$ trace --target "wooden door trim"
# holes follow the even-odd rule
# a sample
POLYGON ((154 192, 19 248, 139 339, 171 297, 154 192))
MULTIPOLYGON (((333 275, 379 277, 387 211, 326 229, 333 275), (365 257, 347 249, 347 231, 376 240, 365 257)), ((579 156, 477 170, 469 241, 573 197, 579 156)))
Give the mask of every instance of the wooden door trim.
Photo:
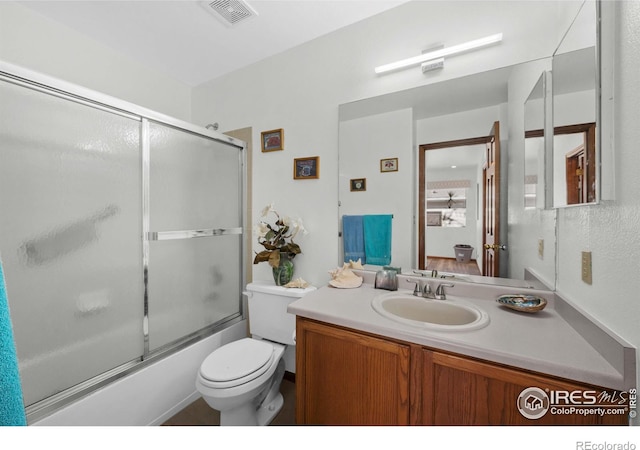
POLYGON ((448 148, 463 147, 474 145, 486 145, 492 138, 492 136, 482 136, 480 137, 468 138, 424 144, 419 145, 418 157, 419 171, 418 189, 419 191, 418 199, 419 203, 418 226, 418 244, 419 248, 418 255, 418 269, 422 270, 426 269, 425 258, 426 260, 425 243, 425 232, 426 220, 424 211, 426 210, 426 196, 425 194, 426 182, 425 161, 426 151, 448 148))
POLYGON ((584 167, 580 167, 580 159, 586 159, 584 143, 580 145, 565 155, 565 174, 566 200, 568 205, 578 204, 586 202, 586 191, 584 188, 586 185, 586 171, 584 167), (577 170, 580 168, 584 172, 580 175, 577 175, 577 170), (579 184, 581 188, 577 188, 579 184))
POLYGON ((583 169, 585 170, 585 183, 587 188, 584 200, 579 203, 591 203, 596 201, 596 174, 597 170, 596 157, 596 122, 584 123, 564 126, 554 127, 554 135, 560 135, 584 133, 585 135, 584 143, 585 147, 585 164, 583 169))
POLYGON ((493 238, 492 244, 496 244, 500 245, 501 237, 500 223, 501 217, 500 205, 501 203, 501 160, 500 127, 499 121, 495 121, 491 129, 490 138, 487 144, 487 155, 486 162, 483 168, 483 246, 482 276, 500 277, 500 257, 499 250, 495 248, 489 249, 484 248, 487 243, 487 222, 489 218, 487 215, 487 171, 493 170, 492 207, 492 225, 491 230, 493 238))

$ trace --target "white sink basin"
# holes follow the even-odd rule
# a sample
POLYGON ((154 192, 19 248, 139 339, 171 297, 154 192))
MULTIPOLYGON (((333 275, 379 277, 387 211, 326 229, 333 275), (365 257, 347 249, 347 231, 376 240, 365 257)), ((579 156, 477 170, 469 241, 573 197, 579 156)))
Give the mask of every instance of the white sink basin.
POLYGON ((489 317, 487 313, 473 305, 452 300, 435 300, 414 296, 408 293, 401 293, 393 292, 380 295, 373 299, 372 304, 373 309, 383 316, 398 322, 425 329, 437 331, 466 331, 480 329, 489 324, 489 317))

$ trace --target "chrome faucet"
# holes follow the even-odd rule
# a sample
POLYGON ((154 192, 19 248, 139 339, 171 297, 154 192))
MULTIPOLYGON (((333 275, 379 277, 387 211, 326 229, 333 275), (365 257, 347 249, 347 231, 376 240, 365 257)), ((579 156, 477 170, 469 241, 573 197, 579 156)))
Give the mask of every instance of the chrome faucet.
POLYGON ((435 294, 434 294, 430 285, 431 284, 425 283, 425 285, 423 289, 422 295, 424 298, 435 299, 435 294))
POLYGON ((446 294, 444 288, 447 287, 452 287, 456 286, 454 284, 446 283, 442 283, 438 285, 438 286, 435 293, 435 299, 442 300, 446 300, 446 294))
POLYGON ((417 281, 410 279, 405 280, 410 283, 414 283, 415 285, 415 287, 413 293, 414 296, 421 296, 423 291, 423 289, 421 285, 419 280, 417 281))
POLYGON ((425 283, 423 287, 419 281, 420 280, 416 281, 409 279, 406 282, 415 283, 415 287, 413 293, 414 296, 428 298, 432 299, 436 298, 429 283, 425 283))

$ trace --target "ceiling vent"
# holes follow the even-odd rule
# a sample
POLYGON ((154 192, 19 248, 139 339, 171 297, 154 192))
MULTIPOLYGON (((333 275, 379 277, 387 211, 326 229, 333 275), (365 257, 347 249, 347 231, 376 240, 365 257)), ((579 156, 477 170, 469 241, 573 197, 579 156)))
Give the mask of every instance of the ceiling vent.
POLYGON ((216 0, 208 3, 209 8, 213 11, 215 16, 223 23, 228 26, 234 26, 251 18, 257 16, 256 11, 252 8, 243 0, 216 0))

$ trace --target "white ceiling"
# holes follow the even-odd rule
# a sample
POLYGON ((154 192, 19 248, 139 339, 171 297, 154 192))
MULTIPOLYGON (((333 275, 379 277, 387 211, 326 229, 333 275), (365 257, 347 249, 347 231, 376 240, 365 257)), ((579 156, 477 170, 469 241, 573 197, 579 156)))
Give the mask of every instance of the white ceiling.
POLYGON ((404 3, 407 0, 248 0, 248 4, 259 14, 232 27, 225 26, 207 6, 209 2, 183 0, 179 1, 160 1, 148 0, 126 1, 50 1, 22 1, 21 4, 53 20, 61 23, 149 67, 166 74, 190 86, 195 86, 289 49, 404 3))

